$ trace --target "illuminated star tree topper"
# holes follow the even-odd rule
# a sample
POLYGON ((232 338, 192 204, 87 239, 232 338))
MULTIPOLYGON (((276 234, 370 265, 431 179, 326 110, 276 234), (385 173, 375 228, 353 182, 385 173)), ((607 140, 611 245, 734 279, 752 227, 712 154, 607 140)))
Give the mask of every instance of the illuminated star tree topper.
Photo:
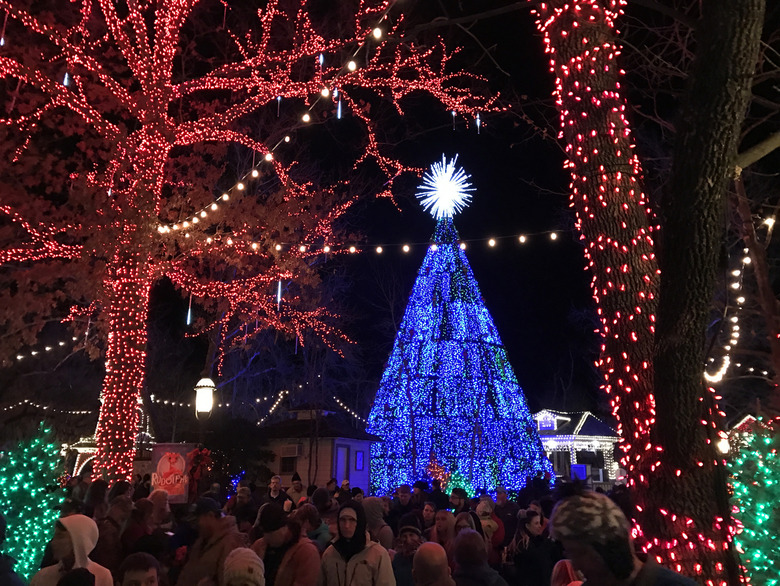
POLYGON ((417 197, 421 200, 421 204, 426 211, 430 211, 434 218, 452 217, 468 205, 471 199, 471 193, 474 189, 469 181, 470 177, 462 168, 456 166, 457 160, 457 155, 449 162, 443 154, 442 160, 433 164, 430 169, 423 177, 423 181, 417 193, 417 197))

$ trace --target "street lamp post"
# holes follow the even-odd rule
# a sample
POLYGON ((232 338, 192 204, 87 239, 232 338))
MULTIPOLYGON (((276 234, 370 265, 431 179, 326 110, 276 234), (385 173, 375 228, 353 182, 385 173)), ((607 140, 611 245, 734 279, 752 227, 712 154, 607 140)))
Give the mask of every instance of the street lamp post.
POLYGON ((205 437, 205 430, 204 426, 205 422, 210 416, 213 408, 214 400, 214 393, 216 386, 212 379, 208 378, 202 378, 195 386, 196 397, 195 400, 195 414, 199 424, 199 443, 203 445, 205 437))

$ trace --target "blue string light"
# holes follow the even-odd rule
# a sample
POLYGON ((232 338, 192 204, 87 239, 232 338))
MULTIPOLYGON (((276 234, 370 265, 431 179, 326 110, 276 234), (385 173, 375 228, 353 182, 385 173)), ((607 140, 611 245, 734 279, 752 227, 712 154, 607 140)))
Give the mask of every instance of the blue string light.
POLYGON ((397 485, 427 478, 432 463, 443 468, 447 474, 463 478, 472 489, 491 489, 500 484, 517 491, 524 486, 527 478, 539 472, 553 474, 552 464, 545 457, 537 429, 497 331, 483 300, 450 215, 440 215, 433 239, 420 269, 368 420, 367 430, 385 440, 372 446, 371 471, 372 490, 379 494, 390 493, 397 485))

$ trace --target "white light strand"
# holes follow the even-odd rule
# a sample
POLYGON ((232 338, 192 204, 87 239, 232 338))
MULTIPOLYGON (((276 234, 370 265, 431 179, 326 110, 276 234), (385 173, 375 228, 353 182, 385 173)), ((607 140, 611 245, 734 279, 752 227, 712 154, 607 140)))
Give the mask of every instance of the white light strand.
MULTIPOLYGON (((750 264, 749 249, 745 248, 742 251, 743 256, 741 261, 740 268, 732 270, 729 276, 731 277, 728 288, 732 293, 737 303, 735 312, 727 320, 728 326, 730 330, 728 342, 722 345, 723 353, 720 366, 715 373, 710 374, 705 367, 703 375, 705 380, 709 383, 716 383, 721 382, 727 373, 731 364, 731 353, 738 345, 740 334, 739 317, 744 306, 745 298, 742 292, 742 287, 745 267, 750 264)), ((711 364, 715 362, 715 358, 710 358, 708 362, 711 364)))
POLYGON ((270 409, 267 415, 262 418, 258 421, 256 425, 259 426, 272 415, 283 399, 289 394, 289 390, 281 390, 275 402, 270 409))
MULTIPOLYGON (((52 345, 44 346, 42 350, 28 350, 20 352, 15 355, 15 359, 18 361, 22 361, 26 358, 39 356, 65 346, 68 345, 68 341, 60 340, 52 345)), ((78 341, 78 337, 72 337, 69 341, 74 342, 78 341)))
POLYGON ((367 420, 358 415, 358 414, 342 402, 339 398, 334 395, 333 398, 338 405, 344 410, 352 416, 362 422, 367 423, 367 420))
MULTIPOLYGON (((335 246, 305 240, 293 242, 275 242, 270 249, 276 254, 285 254, 304 259, 323 254, 355 254, 373 250, 376 254, 381 254, 387 250, 394 249, 400 249, 406 253, 410 252, 413 246, 431 246, 430 242, 373 244, 359 243, 346 243, 339 246, 335 246)), ((549 230, 540 232, 516 234, 498 237, 485 237, 460 240, 461 248, 465 249, 467 244, 475 244, 484 243, 491 248, 496 248, 501 242, 507 240, 521 244, 528 244, 531 238, 543 236, 549 241, 558 241, 561 236, 559 231, 549 230)), ((260 250, 260 243, 252 240, 246 240, 228 233, 224 233, 217 236, 205 236, 205 242, 209 245, 215 246, 222 245, 248 254, 257 253, 266 253, 270 250, 260 250)))
POLYGON ((55 408, 48 405, 44 405, 28 400, 22 400, 15 404, 9 405, 2 408, 1 411, 5 412, 22 407, 28 406, 53 413, 64 414, 86 415, 96 413, 96 410, 71 410, 55 408))
MULTIPOLYGON (((193 403, 187 403, 179 401, 158 398, 154 395, 150 395, 150 400, 153 404, 184 408, 191 408, 193 403)), ((216 403, 212 408, 229 408, 232 403, 216 403)), ((258 403, 268 401, 271 397, 265 397, 259 398, 259 397, 255 399, 255 403, 258 403)))

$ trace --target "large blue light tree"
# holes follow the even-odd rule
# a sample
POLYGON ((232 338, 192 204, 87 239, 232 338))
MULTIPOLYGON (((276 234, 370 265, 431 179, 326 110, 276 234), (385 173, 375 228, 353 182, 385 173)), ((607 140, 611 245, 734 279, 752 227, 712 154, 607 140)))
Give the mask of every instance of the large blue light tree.
POLYGON ((472 492, 480 488, 491 489, 498 485, 520 490, 529 476, 553 471, 550 462, 545 458, 538 432, 495 326, 482 298, 451 217, 470 201, 468 176, 452 162, 443 158, 426 176, 418 196, 438 221, 434 236, 419 272, 381 382, 368 422, 368 431, 381 437, 385 441, 373 445, 371 463, 371 488, 380 494, 389 492, 398 485, 434 476, 456 478, 472 492))

